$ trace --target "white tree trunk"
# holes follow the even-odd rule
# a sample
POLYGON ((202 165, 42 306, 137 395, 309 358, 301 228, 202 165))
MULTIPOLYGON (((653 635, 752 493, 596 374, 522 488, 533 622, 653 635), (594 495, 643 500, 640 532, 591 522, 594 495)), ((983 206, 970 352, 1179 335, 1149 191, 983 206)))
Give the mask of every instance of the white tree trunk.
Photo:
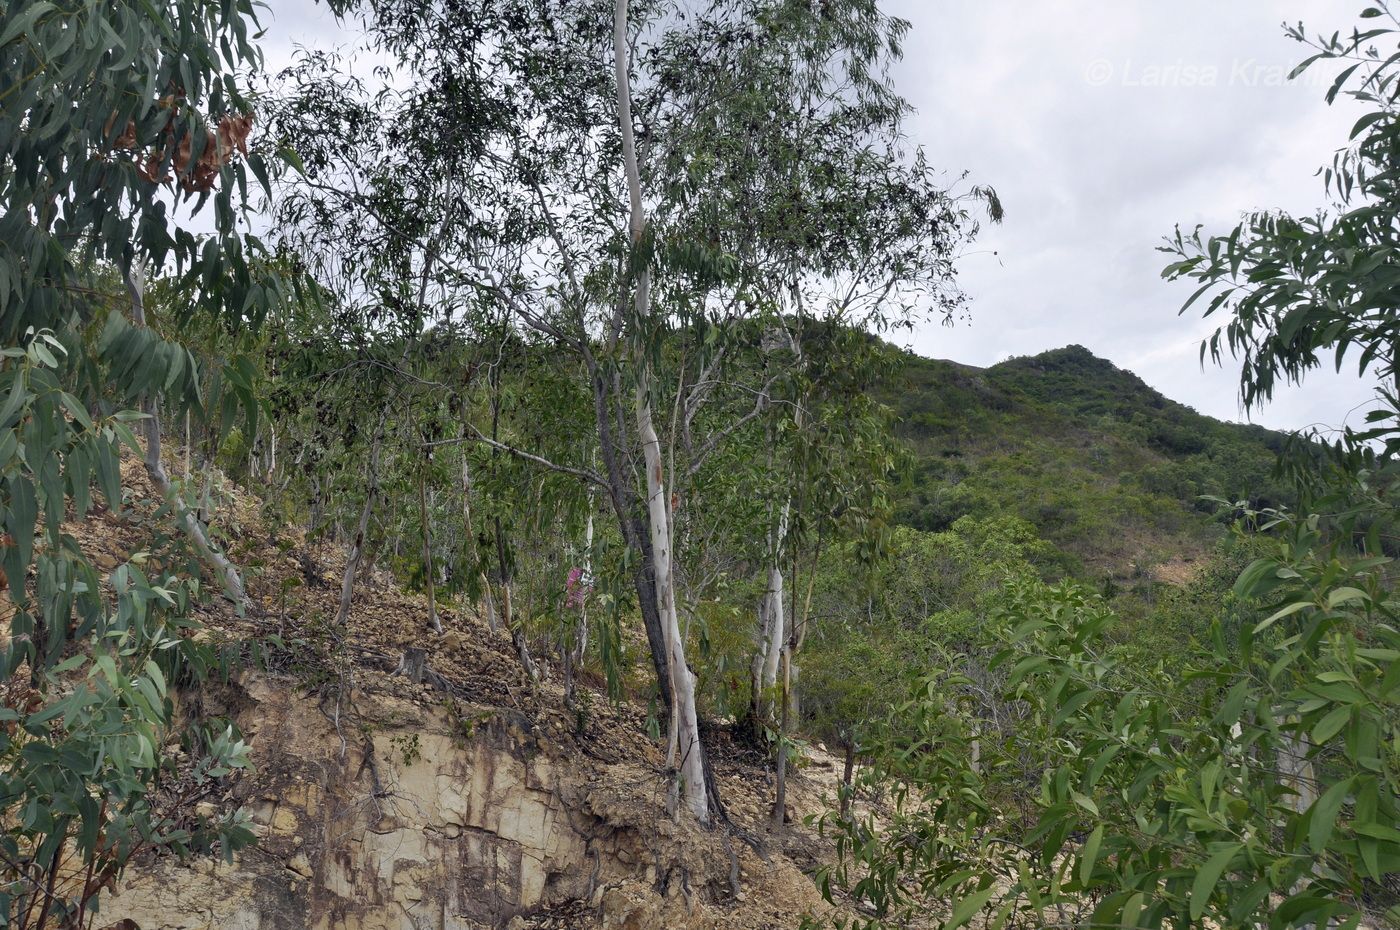
MULTIPOLYGON (((699 736, 694 680, 685 659, 684 646, 676 608, 672 572, 672 532, 661 445, 654 424, 651 394, 652 371, 643 347, 637 352, 636 416, 638 435, 645 459, 648 526, 657 605, 665 637, 672 692, 672 763, 678 768, 682 798, 698 821, 709 822, 708 798, 705 791, 703 752, 699 736)), ((628 0, 614 0, 614 59, 619 121, 630 204, 630 231, 633 247, 640 244, 646 226, 632 122, 628 57, 628 0)), ((644 330, 650 319, 650 268, 645 266, 638 272, 634 302, 637 329, 644 330)))
POLYGON ((579 596, 579 614, 573 646, 573 666, 576 670, 581 668, 587 648, 589 633, 587 609, 587 600, 593 581, 593 565, 592 556, 594 532, 593 498, 589 496, 589 512, 586 520, 583 571, 580 581, 581 589, 579 596))
MULTIPOLYGON (((1278 751, 1277 763, 1280 781, 1296 792, 1290 803, 1298 815, 1305 815, 1318 799, 1316 773, 1312 762, 1307 755, 1307 749, 1302 741, 1291 735, 1284 735, 1278 751)), ((1300 880, 1293 890, 1300 893, 1306 884, 1306 880, 1300 880)), ((1301 925, 1303 930, 1313 930, 1319 925, 1309 923, 1301 925)), ((1323 930, 1333 925, 1329 919, 1321 925, 1323 930)))
POLYGON ((763 640, 760 647, 763 659, 761 686, 764 691, 772 689, 777 681, 783 644, 787 635, 784 608, 785 581, 781 565, 783 542, 786 536, 791 504, 785 501, 770 547, 770 560, 765 595, 763 640))

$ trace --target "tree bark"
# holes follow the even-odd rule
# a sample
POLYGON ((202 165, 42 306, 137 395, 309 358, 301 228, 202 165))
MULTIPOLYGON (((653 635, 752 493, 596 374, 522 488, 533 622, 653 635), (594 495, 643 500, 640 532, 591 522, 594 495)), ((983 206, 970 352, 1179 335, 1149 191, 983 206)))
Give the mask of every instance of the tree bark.
POLYGON ((378 492, 379 468, 383 434, 388 414, 388 404, 381 411, 379 422, 372 440, 369 483, 352 545, 343 576, 336 622, 336 627, 343 628, 347 625, 352 602, 354 582, 363 558, 366 536, 378 492))
POLYGON ((843 773, 841 782, 839 815, 843 819, 848 817, 850 809, 851 794, 855 763, 855 742, 853 738, 845 744, 843 773))
POLYGON ((788 751, 788 741, 789 715, 790 703, 788 699, 790 680, 791 659, 789 646, 785 643, 782 648, 782 683, 781 706, 777 755, 775 799, 772 815, 772 829, 776 832, 781 832, 786 824, 786 767, 788 751))
POLYGON ((762 722, 770 722, 774 712, 764 696, 770 694, 776 684, 783 646, 787 636, 784 602, 785 580, 781 565, 782 551, 790 513, 790 501, 785 501, 770 539, 769 562, 766 587, 760 608, 760 645, 754 672, 754 687, 753 706, 762 722))
POLYGON ((586 522, 582 572, 579 582, 578 601, 578 616, 575 626, 572 641, 568 643, 564 659, 565 671, 565 699, 567 705, 573 706, 576 690, 576 680, 583 663, 587 647, 589 631, 587 609, 587 601, 592 581, 592 553, 594 530, 593 498, 590 492, 586 522))
MULTIPOLYGON (((652 379, 643 339, 646 324, 650 321, 650 267, 645 265, 636 273, 634 307, 637 325, 635 411, 638 436, 643 452, 646 478, 648 530, 657 610, 664 637, 672 700, 672 761, 678 767, 681 797, 697 820, 708 824, 710 817, 702 747, 699 736, 694 680, 686 662, 675 602, 671 563, 673 538, 661 448, 652 413, 652 379)), ((632 121, 628 51, 628 0, 614 0, 614 52, 619 122, 630 205, 630 233, 633 249, 641 246, 646 227, 632 121)))
POLYGON ((437 613, 435 597, 436 581, 432 554, 431 533, 428 517, 425 476, 421 467, 418 479, 418 493, 422 539, 422 554, 426 583, 429 623, 434 632, 441 634, 443 629, 437 613))
POLYGON ((516 622, 513 613, 512 580, 507 559, 507 552, 502 521, 497 516, 495 523, 498 568, 498 589, 501 595, 501 605, 502 621, 509 634, 521 665, 532 683, 538 683, 539 673, 530 653, 523 627, 516 622))
MULTIPOLYGON (((203 559, 221 580, 228 595, 240 611, 247 612, 252 606, 238 571, 231 561, 214 547, 204 526, 186 506, 180 495, 174 493, 162 461, 162 444, 159 399, 148 393, 142 400, 142 411, 147 415, 144 422, 145 444, 144 466, 152 485, 173 507, 179 522, 203 559)), ((124 276, 131 302, 133 323, 140 328, 147 328, 144 304, 144 263, 137 261, 134 267, 125 271, 124 276)))
MULTIPOLYGON (((793 657, 801 648, 805 640, 807 623, 810 617, 812 595, 821 546, 820 537, 814 555, 812 567, 808 574, 805 598, 799 615, 797 600, 797 558, 793 559, 792 627, 788 639, 782 643, 781 713, 779 725, 779 740, 777 756, 775 802, 773 814, 774 830, 781 830, 786 822, 786 769, 788 750, 788 734, 791 720, 797 717, 797 701, 796 688, 797 670, 793 663, 793 657)), ((787 516, 785 504, 784 523, 787 516)))
POLYGON ((660 695, 669 714, 671 703, 670 673, 660 613, 656 597, 651 544, 632 487, 625 474, 610 415, 612 395, 607 380, 596 364, 592 373, 596 420, 599 429, 600 453, 604 463, 609 497, 625 541, 629 548, 641 555, 634 565, 633 578, 660 695))

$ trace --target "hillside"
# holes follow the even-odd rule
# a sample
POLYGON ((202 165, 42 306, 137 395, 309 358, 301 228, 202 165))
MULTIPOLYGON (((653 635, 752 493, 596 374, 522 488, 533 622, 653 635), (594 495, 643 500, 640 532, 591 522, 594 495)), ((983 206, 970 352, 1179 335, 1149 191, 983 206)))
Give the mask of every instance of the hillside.
POLYGON ((1270 475, 1283 435, 1255 426, 1221 422, 1165 397, 1134 375, 1076 345, 1027 357, 1014 358, 985 369, 908 354, 899 380, 882 400, 894 409, 896 434, 908 445, 915 462, 899 515, 900 521, 921 530, 941 531, 963 516, 1019 515, 1062 553, 1064 571, 1096 580, 1129 578, 1201 554, 1223 530, 1210 519, 1214 506, 1201 495, 1277 503, 1283 495, 1270 475))
MULTIPOLYGON (((229 725, 251 745, 253 767, 206 782, 191 799, 197 746, 175 739, 162 748, 179 773, 161 795, 181 828, 243 810, 258 844, 225 862, 216 855, 142 855, 102 903, 102 926, 134 930, 454 928, 461 930, 571 928, 759 930, 829 910, 804 874, 831 857, 831 850, 801 820, 822 812, 840 774, 834 759, 818 751, 791 781, 789 830, 768 831, 768 773, 762 757, 733 743, 723 725, 708 730, 714 774, 725 803, 725 829, 707 830, 668 814, 664 749, 646 736, 646 706, 586 689, 570 711, 555 675, 533 684, 514 660, 509 638, 469 612, 442 611, 443 634, 429 633, 425 599, 401 589, 391 574, 371 567, 360 581, 346 630, 331 626, 345 554, 340 546, 310 543, 299 528, 264 521, 255 495, 221 482, 215 521, 239 529, 229 542, 247 569, 252 610, 238 617, 219 599, 200 605, 200 637, 233 661, 228 678, 177 689, 179 713, 194 727, 229 725), (424 665, 415 673, 400 661, 416 648, 424 665)), ((129 554, 153 567, 179 555, 178 541, 146 551, 148 528, 162 519, 141 469, 129 459, 121 470, 133 497, 129 508, 96 510, 64 527, 103 571, 117 571, 129 554)))

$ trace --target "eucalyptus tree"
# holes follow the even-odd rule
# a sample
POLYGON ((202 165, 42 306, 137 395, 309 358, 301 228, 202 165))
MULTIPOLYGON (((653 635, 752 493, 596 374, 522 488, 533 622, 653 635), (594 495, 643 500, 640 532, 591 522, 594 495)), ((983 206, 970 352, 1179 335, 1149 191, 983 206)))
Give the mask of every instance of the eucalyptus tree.
MULTIPOLYGON (((461 328, 453 324, 454 314, 472 302, 444 282, 444 258, 472 227, 464 189, 472 174, 454 163, 445 171, 428 155, 398 160, 388 157, 412 139, 417 146, 431 130, 447 151, 469 150, 476 131, 490 128, 479 123, 446 124, 436 119, 437 108, 454 102, 452 78, 399 91, 373 87, 346 72, 332 55, 308 55, 282 75, 280 94, 268 98, 270 133, 298 154, 299 175, 281 186, 274 210, 284 250, 296 254, 330 297, 333 305, 317 338, 321 345, 349 340, 357 354, 348 364, 317 373, 322 382, 350 389, 337 395, 353 407, 333 414, 365 423, 348 423, 346 435, 364 441, 362 491, 342 580, 338 624, 349 620, 355 579, 367 552, 383 490, 384 445, 410 441, 402 428, 423 418, 425 406, 440 403, 443 393, 465 390, 478 366, 469 360, 450 373, 437 367, 443 347, 460 347, 461 328), (372 386, 368 417, 354 391, 372 386)), ((316 367, 314 349, 301 355, 316 367)))
POLYGON ((765 320, 780 328, 800 295, 810 314, 850 325, 881 326, 924 308, 956 308, 952 260, 973 225, 965 205, 900 131, 907 107, 884 80, 906 26, 866 2, 818 7, 775 0, 734 0, 693 8, 648 0, 632 8, 602 1, 563 5, 535 0, 478 0, 445 6, 420 0, 333 3, 340 13, 362 12, 372 42, 394 59, 395 83, 366 106, 339 107, 323 81, 300 98, 330 118, 302 120, 301 137, 349 134, 349 145, 322 145, 308 163, 307 189, 339 210, 306 209, 301 219, 329 216, 350 242, 369 233, 395 238, 389 253, 414 255, 412 267, 467 321, 484 306, 504 308, 527 338, 578 360, 591 395, 597 458, 560 459, 509 443, 468 422, 466 439, 595 486, 606 496, 634 558, 634 582, 662 698, 673 713, 671 757, 686 806, 703 821, 711 815, 690 670, 675 589, 677 524, 705 508, 704 499, 686 499, 690 474, 769 410, 777 371, 733 369, 729 361, 765 320), (344 183, 348 149, 368 155, 354 161, 375 183, 344 183))
MULTIPOLYGON (((0 236, 0 530, 5 544, 0 552, 9 631, 0 650, 0 919, 8 926, 83 925, 132 856, 149 849, 206 849, 219 842, 227 854, 253 838, 238 817, 196 818, 193 832, 177 825, 192 814, 152 793, 172 766, 159 751, 177 727, 169 686, 207 673, 216 656, 188 636, 187 608, 201 593, 199 579, 130 560, 102 578, 64 526, 71 512, 83 518, 94 507, 93 484, 113 511, 124 507, 120 446, 137 444, 128 424, 142 416, 129 408, 142 401, 177 414, 197 405, 195 365, 188 350, 123 320, 123 300, 105 285, 150 267, 178 274, 185 288, 187 313, 212 313, 236 326, 255 325, 278 297, 277 282, 260 274, 260 243, 239 231, 249 174, 267 177, 261 155, 242 152, 251 122, 251 102, 240 92, 239 74, 260 61, 250 37, 257 24, 250 4, 192 0, 144 2, 12 0, 0 15, 0 236), (203 237, 194 232, 196 212, 209 217, 203 237)), ((247 762, 246 748, 230 734, 212 735, 192 777, 206 783, 247 762)))
MULTIPOLYGON (((804 361, 789 385, 793 398, 786 442, 779 448, 785 465, 778 472, 788 524, 782 545, 791 582, 785 630, 773 622, 759 642, 777 653, 779 675, 761 685, 777 693, 777 751, 773 824, 781 829, 786 815, 786 778, 790 728, 799 715, 797 659, 810 632, 813 593, 825 547, 850 541, 852 554, 869 567, 884 555, 890 530, 891 485, 902 464, 889 432, 888 413, 870 398, 873 388, 898 368, 898 358, 858 329, 829 324, 809 325, 801 337, 804 361)), ((771 580, 776 570, 771 563, 767 574, 771 580)))

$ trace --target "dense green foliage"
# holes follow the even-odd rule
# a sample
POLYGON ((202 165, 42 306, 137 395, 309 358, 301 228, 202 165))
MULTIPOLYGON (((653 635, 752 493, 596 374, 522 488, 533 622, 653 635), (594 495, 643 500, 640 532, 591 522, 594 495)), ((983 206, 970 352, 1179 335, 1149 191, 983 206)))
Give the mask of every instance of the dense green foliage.
MULTIPOLYGON (((1316 437, 1294 438, 1280 450, 1293 495, 1226 487, 1236 509, 1237 558, 1255 554, 1222 602, 1186 591, 1164 604, 1171 617, 1189 617, 1176 644, 1112 635, 1119 623, 1107 602, 1079 584, 1014 580, 993 599, 972 642, 941 644, 934 668, 868 737, 870 786, 894 791, 892 806, 874 813, 835 812, 822 823, 837 839, 840 858, 822 877, 828 894, 846 891, 860 907, 859 926, 893 926, 934 913, 945 929, 982 919, 988 926, 1285 927, 1392 925, 1400 918, 1400 648, 1393 580, 1383 529, 1395 519, 1391 483, 1400 432, 1400 401, 1394 393, 1394 165, 1400 56, 1376 47, 1400 34, 1400 22, 1383 3, 1362 13, 1381 27, 1318 39, 1308 63, 1342 60, 1346 64, 1327 98, 1346 92, 1370 108, 1326 178, 1334 209, 1300 221, 1276 212, 1251 216, 1229 234, 1207 239, 1179 234, 1164 247, 1177 258, 1165 273, 1199 282, 1186 307, 1209 294, 1206 313, 1228 319, 1201 350, 1217 359, 1228 349, 1243 360, 1241 397, 1252 408, 1332 355, 1339 364, 1351 351, 1380 384, 1366 431, 1346 429, 1329 449, 1316 437), (1300 513, 1257 505, 1293 499, 1300 513)), ((1226 464, 1210 480, 1257 480, 1247 461, 1225 453, 1260 438, 1220 429, 1147 393, 1127 391, 1116 373, 1073 349, 1001 366, 1000 384, 1054 398, 1053 407, 1106 417, 1177 463, 1199 456, 1226 464), (1086 372, 1101 390, 1073 391, 1086 372), (1141 416, 1143 399, 1162 414, 1155 422, 1141 416)))
POLYGON ((127 554, 111 572, 101 575, 64 527, 71 514, 84 518, 97 504, 132 521, 119 466, 123 446, 140 451, 129 425, 143 417, 129 406, 201 412, 195 357, 142 326, 137 297, 147 264, 180 276, 185 313, 199 307, 232 325, 263 314, 279 290, 256 269, 258 244, 240 235, 234 215, 248 195, 245 169, 266 181, 265 165, 245 148, 251 119, 233 74, 258 58, 250 43, 252 4, 203 2, 130 3, 15 0, 0 17, 0 268, 0 558, 7 630, 0 642, 0 917, 7 927, 91 926, 103 893, 135 855, 146 850, 232 852, 252 839, 239 814, 195 816, 192 799, 247 762, 247 748, 230 731, 194 732, 177 725, 173 687, 201 680, 217 668, 217 656, 191 639, 187 610, 205 590, 185 572, 190 550, 157 525, 148 527, 149 551, 127 554), (213 234, 198 237, 178 212, 199 213, 209 201, 213 234), (184 732, 196 761, 182 769, 164 747, 184 732), (130 300, 114 281, 131 284, 130 300), (134 326, 121 316, 130 304, 134 326))
POLYGON ((1200 518, 1217 508, 1205 495, 1267 507, 1288 502, 1287 488, 1273 477, 1275 457, 1285 438, 1259 427, 1222 423, 1167 399, 1134 376, 1076 345, 1026 358, 1015 358, 983 370, 910 356, 886 397, 895 412, 896 433, 911 446, 915 459, 910 488, 897 516, 901 521, 926 530, 942 530, 964 515, 983 518, 1014 512, 1065 553, 1066 570, 1098 582, 1107 577, 1130 582, 1154 564, 1176 556, 1204 557, 1220 534, 1200 518))
MULTIPOLYGON (((141 851, 232 853, 253 838, 238 812, 201 816, 188 802, 248 762, 239 734, 211 720, 177 728, 177 692, 227 668, 194 634, 191 606, 224 594, 234 612, 254 607, 204 506, 225 478, 258 488, 267 520, 346 547, 337 624, 350 624, 363 565, 378 563, 427 596, 426 662, 450 612, 478 611, 511 644, 532 687, 560 669, 566 705, 586 730, 589 680, 649 704, 648 731, 666 742, 670 803, 726 826, 697 718, 720 718, 769 754, 775 770, 774 830, 784 830, 787 761, 811 738, 846 751, 838 808, 821 822, 840 857, 819 879, 868 928, 933 919, 952 929, 982 914, 991 926, 1297 927, 1378 919, 1397 903, 1400 656, 1388 553, 1400 440, 1395 295, 1399 62, 1372 49, 1400 25, 1319 40, 1316 60, 1350 61, 1336 85, 1373 109, 1326 178, 1335 208, 1307 220, 1262 213, 1224 237, 1176 236, 1168 276, 1194 278, 1210 314, 1229 317, 1204 353, 1241 355, 1247 406, 1321 363, 1355 356, 1383 387, 1369 426, 1330 443, 1204 418, 1077 345, 980 369, 900 354, 881 335, 961 308, 954 256, 1002 206, 990 189, 947 180, 904 133, 909 106, 887 78, 909 27, 872 1, 719 0, 677 15, 663 0, 332 0, 392 67, 370 76, 332 55, 305 54, 259 102, 260 137, 241 80, 260 69, 249 0, 56 3, 15 0, 0 23, 0 561, 9 629, 0 646, 0 916, 17 927, 93 925, 102 894, 141 851), (67 528, 102 510, 144 539, 101 574, 67 528), (281 238, 275 257, 243 229, 260 192, 281 238), (159 501, 136 501, 122 482, 123 448, 140 457, 159 501), (184 438, 182 479, 167 476, 161 430, 184 438), (273 149, 298 171, 269 178, 273 149), (161 750, 177 739, 192 749, 181 764, 161 750)), ((322 695, 355 685, 320 669, 322 695)), ((1396 24, 1384 5, 1363 17, 1396 24)))

